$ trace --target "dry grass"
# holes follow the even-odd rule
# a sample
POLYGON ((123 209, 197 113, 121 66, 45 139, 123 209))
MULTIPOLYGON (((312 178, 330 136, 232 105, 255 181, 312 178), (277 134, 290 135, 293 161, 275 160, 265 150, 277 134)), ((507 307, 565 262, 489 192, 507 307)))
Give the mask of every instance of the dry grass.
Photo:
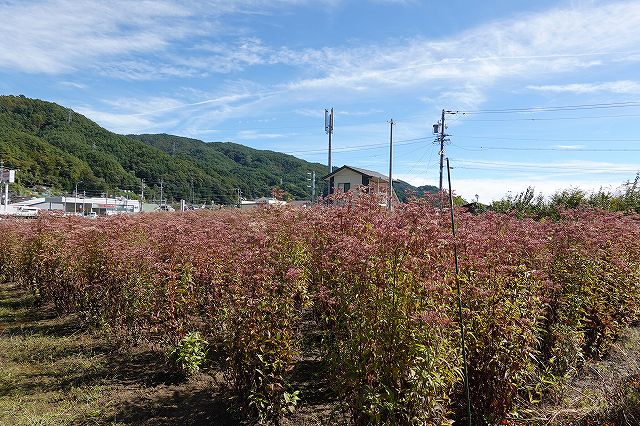
MULTIPOLYGON (((153 347, 145 346, 122 348, 108 341, 102 334, 85 329, 80 321, 74 316, 57 317, 48 306, 38 306, 30 295, 16 285, 0 283, 0 425, 191 425, 236 425, 246 423, 232 410, 233 404, 225 388, 221 374, 212 367, 209 371, 186 378, 168 366, 164 354, 153 347)), ((331 402, 326 390, 326 380, 322 375, 318 359, 314 356, 300 363, 296 372, 296 387, 303 391, 303 402, 296 413, 283 421, 283 425, 314 425, 333 424, 335 404, 331 402)))
POLYGON ((74 316, 57 317, 45 306, 36 306, 32 297, 14 285, 0 283, 0 425, 111 425, 134 424, 164 425, 175 424, 237 424, 233 416, 228 413, 215 376, 199 375, 186 379, 167 366, 162 353, 146 347, 129 348, 126 352, 109 343, 98 334, 86 331, 74 316))
MULTIPOLYGON (((125 351, 110 343, 101 334, 87 331, 74 316, 56 317, 48 307, 35 305, 33 298, 15 285, 0 283, 0 425, 197 425, 201 424, 232 425, 242 424, 242 420, 229 409, 232 405, 224 387, 221 375, 214 370, 186 379, 169 368, 162 353, 150 347, 130 347, 125 351)), ((628 328, 604 360, 587 362, 576 377, 566 383, 557 395, 552 395, 547 402, 528 407, 525 420, 514 420, 514 424, 541 425, 640 425, 640 327, 628 328)), ((294 416, 284 420, 283 425, 316 425, 345 423, 337 419, 317 353, 310 351, 310 356, 300 362, 294 374, 297 388, 303 391, 303 402, 294 416)))
POLYGON ((539 405, 525 407, 528 419, 514 424, 565 426, 572 425, 578 426, 597 425, 633 426, 640 425, 640 327, 632 327, 625 330, 604 359, 588 361, 575 376, 562 386, 556 395, 550 395, 546 401, 539 405))

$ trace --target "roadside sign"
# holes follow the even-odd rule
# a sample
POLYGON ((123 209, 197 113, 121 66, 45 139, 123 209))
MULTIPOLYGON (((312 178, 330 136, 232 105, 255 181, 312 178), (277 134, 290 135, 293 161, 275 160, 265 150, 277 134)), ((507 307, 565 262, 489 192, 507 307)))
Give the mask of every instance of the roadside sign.
POLYGON ((7 183, 14 183, 15 181, 15 170, 3 170, 0 174, 0 182, 7 183))

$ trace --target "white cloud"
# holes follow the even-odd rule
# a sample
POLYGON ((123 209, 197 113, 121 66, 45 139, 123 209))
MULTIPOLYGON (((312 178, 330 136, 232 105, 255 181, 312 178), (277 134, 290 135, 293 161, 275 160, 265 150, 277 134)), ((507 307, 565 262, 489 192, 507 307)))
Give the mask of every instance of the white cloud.
POLYGON ((463 179, 455 179, 453 187, 455 193, 462 196, 465 200, 474 200, 477 193, 480 202, 489 204, 493 201, 501 199, 509 194, 515 195, 524 191, 529 187, 533 187, 537 194, 541 193, 546 197, 550 196, 559 191, 567 189, 576 188, 589 192, 596 191, 601 188, 609 190, 615 190, 622 182, 624 178, 611 178, 605 181, 601 180, 597 182, 586 180, 577 180, 565 181, 556 179, 544 178, 533 181, 526 177, 517 179, 512 178, 506 179, 485 178, 463 179))
MULTIPOLYGON (((0 66, 29 72, 60 73, 87 67, 100 68, 101 75, 132 80, 142 80, 172 77, 204 77, 212 73, 228 73, 259 65, 282 65, 301 68, 303 77, 280 85, 279 90, 319 92, 344 88, 355 91, 413 88, 417 86, 450 87, 451 96, 462 103, 474 104, 483 100, 482 90, 499 79, 557 73, 592 67, 612 61, 638 61, 640 38, 640 2, 623 2, 559 8, 480 26, 447 39, 435 40, 420 38, 398 40, 352 48, 334 47, 292 49, 286 46, 269 46, 255 36, 221 37, 226 30, 222 17, 230 14, 271 13, 277 9, 312 3, 308 0, 263 1, 259 0, 194 2, 150 1, 132 2, 120 0, 111 2, 51 0, 35 4, 11 1, 0 4, 0 15, 17 30, 6 32, 0 43, 0 66), (203 40, 176 55, 177 42, 196 35, 204 36, 203 40), (154 55, 146 58, 136 56, 144 53, 154 55)), ((611 90, 628 93, 638 91, 637 83, 622 80, 599 88, 580 85, 563 88, 559 86, 530 86, 535 90, 611 90)))
POLYGON ((266 133, 258 132, 254 130, 245 130, 237 133, 236 135, 236 139, 241 140, 269 139, 274 139, 283 138, 292 135, 287 135, 279 133, 266 133))
POLYGON ((2 67, 17 69, 28 72, 51 73, 60 73, 75 69, 104 56, 120 55, 161 49, 167 45, 170 33, 174 37, 182 35, 183 31, 177 27, 177 33, 165 31, 162 25, 167 19, 182 19, 188 14, 180 7, 167 2, 157 2, 143 1, 138 2, 116 1, 109 2, 57 0, 26 3, 13 1, 5 2, 0 5, 0 14, 3 18, 4 26, 3 36, 0 42, 0 63, 2 67))
POLYGON ((110 131, 122 134, 132 133, 133 130, 140 133, 146 132, 150 132, 162 126, 153 120, 145 117, 133 115, 113 113, 101 111, 88 107, 76 107, 74 110, 84 115, 91 120, 96 122, 110 131))
POLYGON ((415 5, 419 4, 419 0, 370 0, 372 3, 377 4, 400 5, 403 6, 415 5))
POLYGON ((83 90, 87 88, 87 85, 85 84, 69 81, 63 81, 59 83, 59 85, 64 87, 78 89, 83 90))
POLYGON ((585 148, 585 145, 553 145, 552 148, 560 149, 565 150, 579 150, 585 148))
POLYGON ((640 82, 627 80, 618 80, 620 81, 615 81, 599 83, 576 83, 560 85, 530 85, 526 87, 531 90, 543 92, 566 93, 583 94, 600 92, 604 92, 620 94, 640 94, 640 82))
MULTIPOLYGON (((513 177, 498 178, 490 177, 486 178, 480 177, 469 178, 461 177, 463 170, 452 169, 452 186, 455 193, 470 201, 475 199, 477 193, 480 202, 489 204, 493 201, 502 199, 509 194, 515 195, 524 191, 529 187, 534 187, 536 194, 541 193, 546 197, 550 196, 559 191, 574 188, 578 188, 588 192, 596 191, 600 189, 615 191, 630 175, 622 174, 604 179, 600 176, 597 180, 581 179, 571 179, 563 180, 556 177, 542 176, 536 174, 513 177)), ((397 178, 408 182, 415 186, 430 185, 437 185, 437 176, 431 179, 424 176, 398 174, 397 178)))
MULTIPOLYGON (((640 2, 618 2, 582 7, 553 9, 541 13, 523 16, 511 21, 495 22, 478 27, 451 38, 437 41, 419 38, 366 46, 354 49, 330 48, 315 51, 289 52, 290 62, 311 62, 319 72, 317 76, 292 82, 287 86, 291 90, 312 90, 319 91, 344 88, 356 91, 410 87, 432 84, 436 87, 457 86, 452 92, 465 102, 482 100, 482 90, 504 78, 533 78, 537 75, 549 75, 599 66, 614 61, 638 61, 637 47, 640 42, 640 2)), ((632 86, 618 83, 617 90, 629 90, 632 86)))
MULTIPOLYGON (((231 2, 222 0, 196 1, 147 0, 139 1, 115 0, 106 2, 95 0, 43 0, 35 2, 10 0, 0 3, 0 13, 4 26, 3 36, 0 40, 0 67, 35 73, 59 74, 91 66, 107 66, 106 75, 136 79, 163 76, 193 76, 202 72, 202 67, 182 67, 177 58, 171 58, 168 52, 175 42, 196 35, 212 37, 229 31, 219 18, 231 14, 249 14, 270 13, 279 8, 298 5, 308 2, 301 0, 235 0, 231 2), (142 53, 163 53, 152 65, 140 60, 132 60, 129 56, 142 53), (154 72, 156 64, 162 69, 154 72)), ((251 62, 250 49, 236 53, 236 62, 251 62)))
POLYGON ((543 162, 538 163, 517 161, 488 161, 472 159, 457 158, 452 160, 457 164, 453 167, 473 169, 481 169, 499 171, 506 173, 512 172, 519 173, 535 172, 536 175, 546 174, 563 175, 589 174, 630 173, 634 173, 640 169, 640 163, 615 163, 592 161, 575 160, 555 163, 543 162))
MULTIPOLYGON (((560 190, 572 188, 578 188, 587 191, 596 191, 602 187, 613 191, 627 180, 634 177, 640 167, 640 163, 614 163, 594 161, 569 161, 552 163, 546 162, 498 161, 486 161, 470 159, 452 159, 452 185, 455 192, 468 200, 474 199, 476 194, 480 196, 480 201, 486 203, 503 198, 509 192, 514 195, 525 190, 530 186, 535 188, 536 192, 549 196, 560 190)), ((397 178, 404 180, 416 186, 428 184, 437 185, 437 171, 431 172, 433 176, 420 173, 396 174, 397 178)))

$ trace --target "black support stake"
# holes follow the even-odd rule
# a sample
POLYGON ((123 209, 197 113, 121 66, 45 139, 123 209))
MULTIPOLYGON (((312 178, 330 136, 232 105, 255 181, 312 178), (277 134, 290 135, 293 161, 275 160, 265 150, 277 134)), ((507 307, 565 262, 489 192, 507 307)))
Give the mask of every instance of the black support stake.
POLYGON ((459 265, 457 249, 454 210, 450 169, 449 158, 446 159, 449 191, 449 195, 451 219, 451 224, 453 239, 456 276, 455 280, 457 289, 458 307, 459 320, 461 336, 461 347, 463 359, 464 386, 466 399, 468 424, 472 426, 471 411, 471 405, 469 387, 466 345, 465 342, 465 330, 463 318, 461 293, 459 275, 459 265))

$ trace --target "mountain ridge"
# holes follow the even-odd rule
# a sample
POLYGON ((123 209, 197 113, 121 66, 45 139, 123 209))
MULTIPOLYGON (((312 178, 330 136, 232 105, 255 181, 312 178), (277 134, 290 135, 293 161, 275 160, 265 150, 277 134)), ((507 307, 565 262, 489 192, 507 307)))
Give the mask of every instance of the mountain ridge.
MULTIPOLYGON (((259 150, 231 142, 207 142, 187 137, 163 134, 120 135, 103 128, 85 116, 55 103, 21 96, 0 95, 0 158, 4 160, 5 166, 17 169, 18 188, 24 192, 31 188, 48 192, 71 192, 78 186, 78 191, 90 194, 139 194, 144 180, 146 199, 159 199, 161 185, 164 198, 173 201, 183 199, 197 203, 235 204, 239 188, 243 197, 252 198, 269 195, 274 187, 284 190, 293 199, 309 199, 308 173, 315 171, 318 183, 318 193, 322 193, 323 183, 319 180, 326 172, 326 166, 319 163, 311 163, 288 154, 267 150, 259 150)), ((393 181, 400 199, 404 201, 409 193, 433 192, 435 186, 415 187, 403 181, 393 181)))

